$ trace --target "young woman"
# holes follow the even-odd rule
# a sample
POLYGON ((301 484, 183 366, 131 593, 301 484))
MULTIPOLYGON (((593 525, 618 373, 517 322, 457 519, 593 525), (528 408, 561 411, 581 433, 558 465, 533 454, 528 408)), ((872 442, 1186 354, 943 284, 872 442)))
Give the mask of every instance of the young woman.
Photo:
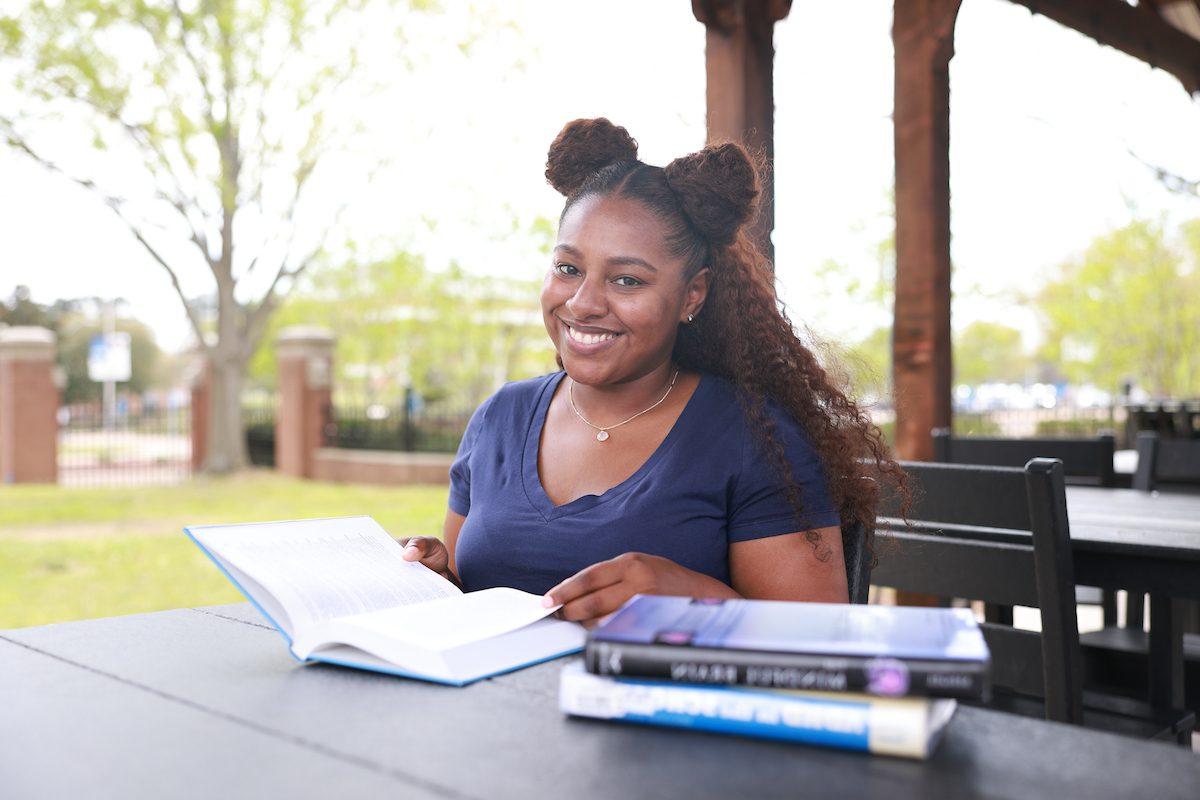
POLYGON ((407 540, 405 554, 473 590, 504 585, 546 595, 546 605, 561 604, 560 616, 592 625, 637 593, 847 602, 847 578, 842 550, 856 522, 871 530, 878 491, 873 476, 897 471, 868 418, 831 380, 795 333, 776 296, 772 268, 747 235, 759 192, 757 170, 738 144, 712 145, 660 168, 639 162, 635 142, 624 129, 603 118, 571 121, 551 144, 545 177, 567 198, 540 300, 545 323, 563 371, 506 385, 480 406, 471 419, 452 469, 450 497, 443 538, 417 537, 407 540))

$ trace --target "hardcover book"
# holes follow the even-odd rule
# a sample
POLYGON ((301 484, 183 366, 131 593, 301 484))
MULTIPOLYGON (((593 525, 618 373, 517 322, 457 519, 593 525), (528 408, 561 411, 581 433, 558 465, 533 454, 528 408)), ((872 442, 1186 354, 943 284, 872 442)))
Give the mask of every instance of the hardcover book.
POLYGON ((560 678, 560 709, 570 715, 796 742, 924 760, 930 755, 956 708, 957 700, 941 698, 881 698, 863 694, 760 689, 749 687, 690 684, 642 679, 599 676, 586 672, 579 662, 564 667, 560 678))
POLYGON ((460 685, 581 650, 585 633, 579 624, 545 618, 556 609, 542 607, 542 596, 503 587, 467 593, 425 566, 402 559, 402 547, 368 516, 249 524, 186 527, 185 532, 285 638, 291 654, 298 660, 330 663, 456 685, 460 685))
POLYGON ((989 694, 990 653, 970 609, 893 607, 744 600, 714 600, 638 595, 589 634, 585 652, 586 670, 599 675, 637 676, 703 684, 733 684, 767 688, 861 692, 888 697, 922 695, 984 700, 989 694))

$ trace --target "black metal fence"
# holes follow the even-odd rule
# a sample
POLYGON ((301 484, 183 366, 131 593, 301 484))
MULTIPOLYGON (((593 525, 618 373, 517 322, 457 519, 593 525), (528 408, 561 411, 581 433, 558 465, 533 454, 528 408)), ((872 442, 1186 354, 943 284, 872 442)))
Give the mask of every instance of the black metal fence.
MULTIPOLYGON (((394 406, 375 404, 342 404, 328 409, 325 436, 328 446, 340 448, 415 452, 454 453, 458 447, 474 407, 448 404, 432 404, 415 409, 409 402, 394 406)), ((275 463, 275 410, 273 404, 256 404, 243 406, 243 416, 250 461, 257 466, 273 467, 275 463)))
MULTIPOLYGON (((955 411, 953 418, 953 433, 962 436, 985 436, 1006 438, 1055 437, 1092 437, 1104 432, 1113 432, 1117 437, 1118 449, 1133 448, 1137 434, 1130 436, 1127 431, 1127 412, 1123 406, 1063 407, 1049 409, 1000 409, 984 411, 955 411)), ((872 419, 881 429, 887 442, 893 441, 895 413, 890 408, 871 412, 872 419)))
MULTIPOLYGON (((979 412, 955 412, 954 432, 959 435, 1010 437, 1086 437, 1108 431, 1116 433, 1118 450, 1135 448, 1137 431, 1154 430, 1164 435, 1200 437, 1200 400, 1134 406, 1062 407, 1050 409, 1004 409, 979 412)), ((475 407, 462 405, 434 404, 416 408, 410 402, 391 405, 347 402, 329 409, 325 432, 329 447, 416 452, 455 452, 475 407)), ((273 400, 243 407, 250 462, 258 466, 275 466, 275 410, 273 400)), ((894 411, 881 410, 871 415, 890 441, 894 424, 894 411)))
POLYGON ((953 418, 953 432, 958 435, 990 436, 1006 438, 1051 437, 1093 437, 1105 432, 1122 433, 1126 411, 1118 406, 1074 407, 1063 406, 1049 409, 1001 409, 979 412, 956 411, 953 418))
POLYGON ((275 412, 274 403, 249 405, 243 406, 243 421, 248 452, 250 463, 255 466, 268 467, 275 467, 275 412))
POLYGON ((1135 443, 1137 433, 1144 431, 1152 431, 1165 438, 1179 438, 1200 439, 1200 399, 1183 401, 1168 401, 1128 406, 1125 433, 1127 441, 1135 443))
POLYGON ((100 403, 72 404, 59 409, 58 463, 59 483, 65 486, 114 486, 172 484, 188 479, 191 474, 191 412, 186 395, 180 393, 163 396, 122 396, 107 413, 100 403))
POLYGON ((456 452, 474 408, 460 405, 432 404, 414 410, 408 402, 398 406, 370 405, 338 405, 333 408, 327 436, 331 446, 354 449, 387 450, 413 452, 456 452))
POLYGON ((1159 401, 1139 404, 1120 404, 1107 406, 1017 410, 1009 409, 980 412, 955 412, 954 429, 955 434, 1009 437, 1092 437, 1104 432, 1112 432, 1116 437, 1118 449, 1135 449, 1138 432, 1154 431, 1164 438, 1200 438, 1200 399, 1159 401))
MULTIPOLYGON (((68 486, 116 486, 178 483, 191 477, 191 412, 186 394, 121 397, 107 416, 99 403, 76 404, 60 408, 59 483, 68 486)), ((954 429, 957 434, 1009 437, 1048 436, 1094 436, 1105 430, 1117 433, 1119 449, 1134 448, 1138 431, 1155 431, 1166 437, 1200 438, 1200 399, 1126 406, 961 412, 954 416, 954 429)), ((442 403, 420 406, 410 401, 393 404, 344 403, 328 410, 325 435, 330 447, 417 452, 455 452, 475 407, 442 403)), ((275 399, 265 397, 243 408, 246 440, 252 465, 275 467, 275 399)), ((890 439, 892 424, 891 411, 881 411, 873 415, 890 439)))

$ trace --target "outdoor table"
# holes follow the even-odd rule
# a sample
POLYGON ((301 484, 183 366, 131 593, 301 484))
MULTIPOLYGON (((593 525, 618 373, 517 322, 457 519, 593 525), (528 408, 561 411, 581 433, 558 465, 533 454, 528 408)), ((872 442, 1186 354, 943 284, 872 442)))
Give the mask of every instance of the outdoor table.
POLYGON ((1200 495, 1178 494, 1091 487, 1067 487, 1067 502, 1077 583, 1108 588, 1150 593, 1149 674, 1149 701, 1157 706, 1184 706, 1183 621, 1186 613, 1183 600, 1200 600, 1200 495))
POLYGON ((566 718, 557 709, 557 680, 564 658, 457 689, 329 665, 300 665, 287 654, 284 640, 247 604, 152 613, 0 632, 0 793, 5 797, 237 797, 572 798, 688 797, 701 798, 818 796, 900 798, 961 797, 1193 798, 1200 781, 1200 756, 1169 744, 1143 741, 983 709, 960 707, 933 757, 925 762, 700 733, 566 718))

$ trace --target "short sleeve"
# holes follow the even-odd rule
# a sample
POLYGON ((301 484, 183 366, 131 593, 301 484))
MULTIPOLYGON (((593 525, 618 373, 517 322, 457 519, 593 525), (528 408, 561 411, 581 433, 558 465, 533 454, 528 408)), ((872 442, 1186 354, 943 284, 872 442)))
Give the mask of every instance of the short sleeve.
POLYGON ((784 483, 770 455, 765 452, 751 431, 746 429, 742 446, 741 469, 735 480, 730 503, 728 537, 730 542, 743 541, 832 526, 840 526, 840 517, 830 497, 820 456, 796 422, 782 412, 772 412, 775 439, 782 444, 795 482, 801 491, 803 513, 798 517, 788 500, 784 483))
POLYGON ((470 457, 477 444, 485 424, 486 414, 494 399, 494 395, 482 403, 475 411, 470 419, 450 469, 450 487, 448 504, 450 511, 466 517, 470 508, 470 457))

